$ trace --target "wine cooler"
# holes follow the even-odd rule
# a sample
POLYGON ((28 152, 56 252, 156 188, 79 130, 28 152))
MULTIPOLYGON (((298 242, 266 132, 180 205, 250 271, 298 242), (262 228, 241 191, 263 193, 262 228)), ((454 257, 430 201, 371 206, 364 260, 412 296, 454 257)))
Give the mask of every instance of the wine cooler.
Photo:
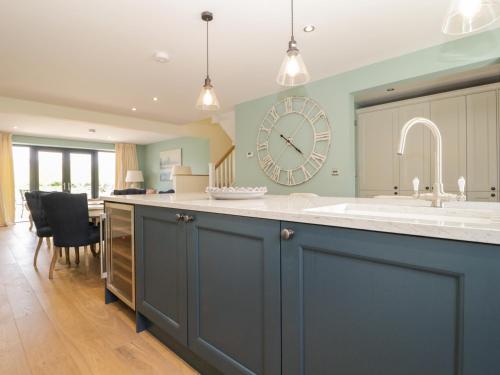
POLYGON ((106 278, 106 286, 108 290, 134 310, 135 310, 135 265, 134 261, 135 257, 134 250, 134 207, 131 205, 106 202, 105 205, 104 223, 105 221, 104 251, 101 251, 101 271, 102 277, 106 278))

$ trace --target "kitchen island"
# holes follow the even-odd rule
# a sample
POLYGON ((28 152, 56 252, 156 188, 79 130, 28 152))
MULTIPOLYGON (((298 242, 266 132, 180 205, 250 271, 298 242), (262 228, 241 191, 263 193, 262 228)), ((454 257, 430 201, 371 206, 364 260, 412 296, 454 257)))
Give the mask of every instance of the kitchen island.
POLYGON ((135 213, 135 306, 141 327, 146 328, 203 373, 248 374, 327 374, 442 375, 446 374, 487 375, 500 374, 500 205, 489 203, 450 203, 446 209, 429 208, 427 201, 273 196, 251 201, 217 201, 198 195, 162 195, 109 197, 105 201, 133 205, 135 213))

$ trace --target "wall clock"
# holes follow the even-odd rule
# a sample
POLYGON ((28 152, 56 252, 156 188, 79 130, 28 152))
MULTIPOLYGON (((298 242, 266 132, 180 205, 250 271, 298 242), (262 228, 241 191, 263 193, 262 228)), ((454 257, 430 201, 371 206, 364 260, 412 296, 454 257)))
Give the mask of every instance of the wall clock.
POLYGON ((266 175, 275 182, 282 185, 291 186, 299 185, 308 181, 319 171, 326 161, 331 142, 331 130, 328 118, 323 109, 312 99, 305 97, 287 97, 271 107, 265 116, 259 129, 257 139, 257 152, 260 166, 266 175))

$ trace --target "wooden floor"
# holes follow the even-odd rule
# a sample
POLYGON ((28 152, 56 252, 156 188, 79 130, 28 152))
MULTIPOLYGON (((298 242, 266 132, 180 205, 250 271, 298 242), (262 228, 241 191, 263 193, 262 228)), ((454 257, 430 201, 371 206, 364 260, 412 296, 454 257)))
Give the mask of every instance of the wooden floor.
POLYGON ((48 279, 48 270, 50 255, 45 243, 40 251, 38 259, 38 272, 32 265, 36 241, 35 233, 29 232, 27 224, 20 224, 9 228, 0 228, 0 375, 27 374, 65 374, 121 374, 196 374, 194 370, 147 332, 135 334, 134 314, 120 302, 107 305, 103 303, 103 283, 99 277, 99 259, 89 256, 87 265, 82 254, 80 266, 75 266, 73 257, 71 267, 57 263, 53 281, 48 279))

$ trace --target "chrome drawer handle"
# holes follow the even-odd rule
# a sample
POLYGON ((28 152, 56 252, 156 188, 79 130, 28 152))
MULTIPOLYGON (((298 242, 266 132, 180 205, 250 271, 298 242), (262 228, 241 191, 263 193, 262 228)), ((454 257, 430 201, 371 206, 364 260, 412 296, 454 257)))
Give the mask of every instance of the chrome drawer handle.
POLYGON ((183 220, 185 223, 189 223, 194 221, 194 217, 189 215, 183 215, 183 220))

